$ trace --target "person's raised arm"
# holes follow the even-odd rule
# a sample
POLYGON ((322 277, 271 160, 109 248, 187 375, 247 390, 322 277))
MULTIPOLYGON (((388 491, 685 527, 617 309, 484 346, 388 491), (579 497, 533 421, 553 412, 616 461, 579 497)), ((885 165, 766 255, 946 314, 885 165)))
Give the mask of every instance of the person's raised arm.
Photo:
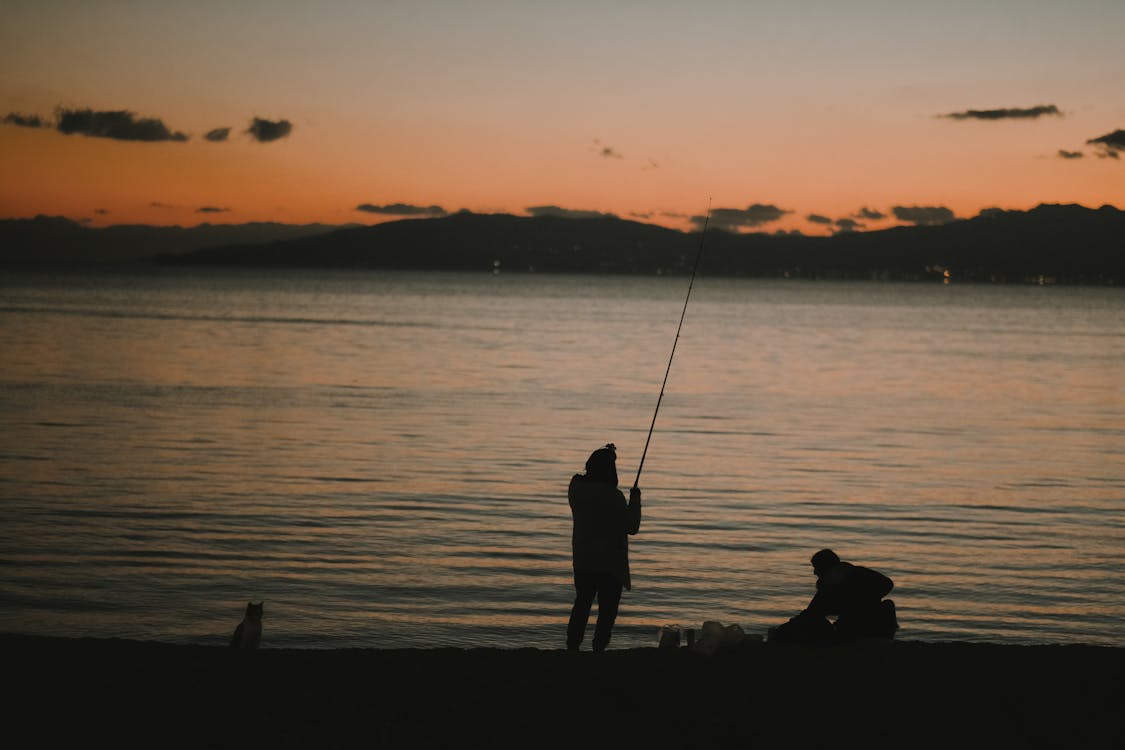
POLYGON ((629 501, 626 510, 626 520, 625 529, 628 534, 635 535, 639 529, 641 517, 641 491, 635 486, 630 489, 629 501))

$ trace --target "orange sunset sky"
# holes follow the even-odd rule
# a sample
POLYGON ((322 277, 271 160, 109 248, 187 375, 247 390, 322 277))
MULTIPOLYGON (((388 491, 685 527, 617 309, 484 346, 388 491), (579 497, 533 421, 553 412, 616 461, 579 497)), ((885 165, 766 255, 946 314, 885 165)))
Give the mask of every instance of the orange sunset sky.
POLYGON ((849 219, 870 230, 900 223, 895 208, 925 207, 967 218, 988 207, 1026 209, 1047 201, 1125 207, 1125 144, 1108 137, 1125 129, 1125 0, 766 1, 624 2, 371 1, 1 1, 0 30, 0 218, 61 215, 97 226, 126 223, 195 225, 202 222, 371 223, 427 211, 527 212, 534 207, 603 212, 683 229, 708 207, 733 209, 731 229, 827 233, 849 219))

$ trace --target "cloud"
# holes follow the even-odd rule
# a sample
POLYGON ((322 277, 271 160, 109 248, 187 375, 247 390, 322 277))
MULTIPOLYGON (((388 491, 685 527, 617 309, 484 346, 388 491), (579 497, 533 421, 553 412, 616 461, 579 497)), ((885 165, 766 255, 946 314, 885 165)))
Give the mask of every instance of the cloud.
POLYGON ((595 138, 593 142, 595 146, 595 151, 600 157, 607 158, 622 159, 624 158, 622 154, 612 147, 603 145, 599 139, 595 138))
POLYGON ((96 215, 107 215, 110 213, 107 209, 101 208, 98 208, 93 210, 96 215))
POLYGON ((227 207, 204 206, 196 209, 196 213, 223 213, 231 211, 231 209, 227 207))
POLYGON ((1020 119, 1037 119, 1043 116, 1055 116, 1062 117, 1063 114, 1056 105, 1039 105, 1027 108, 1004 108, 984 110, 968 110, 961 112, 950 113, 937 116, 941 118, 959 120, 989 120, 1020 119))
POLYGON ((826 216, 821 215, 817 214, 809 214, 806 218, 806 220, 812 223, 821 224, 827 225, 832 223, 832 219, 826 216))
POLYGON ((614 214, 594 211, 584 210, 567 209, 552 205, 545 205, 529 207, 525 209, 528 214, 533 217, 552 216, 566 218, 582 219, 599 218, 617 218, 614 214))
POLYGON ((1060 158, 1070 160, 1084 158, 1084 153, 1080 151, 1071 151, 1063 149, 1059 149, 1056 155, 1060 158))
POLYGON ((449 213, 440 206, 432 205, 427 207, 400 203, 384 205, 376 205, 368 203, 357 205, 353 210, 376 214, 398 216, 419 216, 442 217, 449 213))
POLYGON ((949 208, 942 206, 893 206, 892 211, 894 216, 898 220, 916 225, 936 225, 950 222, 956 218, 949 208))
POLYGON ((246 132, 259 142, 263 143, 277 140, 288 136, 292 130, 292 124, 287 120, 272 121, 255 117, 246 132))
POLYGON ((230 127, 223 127, 210 130, 203 136, 207 141, 216 142, 222 142, 228 139, 231 129, 230 127))
POLYGON ((834 223, 839 232, 852 232, 864 228, 864 224, 851 218, 839 218, 834 223))
POLYGON ((104 111, 97 111, 90 109, 76 109, 72 110, 60 108, 57 112, 57 131, 67 135, 78 133, 90 137, 98 137, 118 140, 151 142, 166 141, 184 142, 188 140, 188 136, 181 132, 170 131, 161 120, 154 118, 139 118, 132 112, 126 110, 104 111))
POLYGON ((1125 151, 1125 131, 1120 129, 1096 138, 1088 139, 1087 143, 1099 148, 1098 154, 1100 157, 1119 158, 1120 152, 1125 151))
MULTIPOLYGON (((708 224, 714 228, 730 232, 736 232, 743 228, 751 228, 776 221, 792 211, 781 209, 773 205, 753 204, 745 209, 725 208, 719 208, 712 210, 708 224)), ((691 221, 696 228, 702 228, 706 220, 706 216, 692 216, 691 221)))
POLYGON ((877 210, 871 209, 865 206, 858 211, 855 215, 858 218, 876 221, 886 218, 885 214, 877 210))
POLYGON ((25 115, 13 112, 6 115, 3 119, 3 123, 32 128, 47 128, 51 127, 51 123, 37 115, 25 115))

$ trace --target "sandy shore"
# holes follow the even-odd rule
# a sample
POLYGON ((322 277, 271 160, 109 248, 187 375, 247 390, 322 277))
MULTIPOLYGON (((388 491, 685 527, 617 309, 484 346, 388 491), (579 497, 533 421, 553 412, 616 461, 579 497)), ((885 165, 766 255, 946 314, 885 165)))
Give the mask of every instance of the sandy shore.
POLYGON ((0 635, 8 684, 16 696, 8 702, 8 737, 27 737, 35 747, 100 745, 162 747, 450 747, 454 746, 805 747, 832 741, 867 747, 1110 747, 1121 740, 1121 706, 1125 704, 1125 649, 1081 646, 1012 646, 883 642, 820 648, 754 643, 708 657, 685 650, 626 649, 599 655, 533 650, 261 650, 256 652, 116 640, 66 639, 0 635))

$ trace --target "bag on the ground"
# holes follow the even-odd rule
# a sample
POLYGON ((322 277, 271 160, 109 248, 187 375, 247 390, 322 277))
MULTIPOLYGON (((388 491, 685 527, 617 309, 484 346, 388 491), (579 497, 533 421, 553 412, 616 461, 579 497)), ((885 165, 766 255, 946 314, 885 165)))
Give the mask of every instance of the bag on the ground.
POLYGON ((708 621, 703 623, 700 634, 693 646, 693 650, 710 656, 720 650, 733 648, 739 645, 745 638, 745 634, 742 628, 736 624, 725 626, 716 621, 708 621))

